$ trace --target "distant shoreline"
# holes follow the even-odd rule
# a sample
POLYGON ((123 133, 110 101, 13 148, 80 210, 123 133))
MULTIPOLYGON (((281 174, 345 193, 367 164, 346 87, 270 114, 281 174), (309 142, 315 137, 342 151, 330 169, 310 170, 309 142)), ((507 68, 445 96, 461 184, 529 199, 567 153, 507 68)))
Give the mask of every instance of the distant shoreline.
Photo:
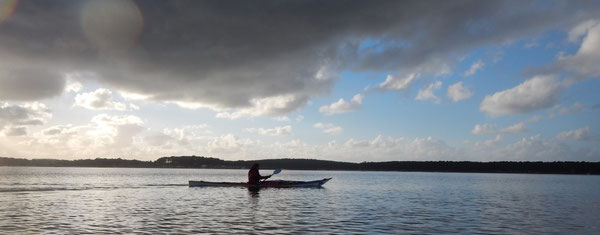
POLYGON ((128 160, 119 158, 105 158, 70 160, 48 159, 32 159, 0 157, 0 166, 58 167, 91 167, 114 168, 164 168, 187 169, 246 169, 254 163, 260 163, 262 169, 270 169, 279 168, 291 170, 324 170, 347 171, 387 171, 410 172, 437 172, 460 173, 514 173, 537 174, 568 174, 591 175, 600 175, 600 162, 570 162, 566 161, 554 162, 511 162, 507 161, 493 162, 447 161, 405 161, 371 162, 354 163, 311 159, 271 159, 247 161, 228 161, 216 158, 192 156, 173 156, 171 157, 163 157, 153 161, 128 160))

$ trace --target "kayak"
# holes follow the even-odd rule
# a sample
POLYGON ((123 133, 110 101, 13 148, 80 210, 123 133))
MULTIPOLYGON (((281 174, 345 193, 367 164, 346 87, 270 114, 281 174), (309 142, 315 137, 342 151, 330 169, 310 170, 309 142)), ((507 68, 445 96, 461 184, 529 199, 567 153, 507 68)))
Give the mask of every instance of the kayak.
POLYGON ((204 187, 208 186, 225 187, 242 187, 257 188, 255 187, 264 188, 270 187, 273 188, 281 188, 304 187, 320 187, 332 178, 325 178, 321 180, 309 181, 293 181, 281 180, 263 181, 258 184, 250 184, 246 182, 220 182, 198 181, 189 181, 189 187, 204 187))

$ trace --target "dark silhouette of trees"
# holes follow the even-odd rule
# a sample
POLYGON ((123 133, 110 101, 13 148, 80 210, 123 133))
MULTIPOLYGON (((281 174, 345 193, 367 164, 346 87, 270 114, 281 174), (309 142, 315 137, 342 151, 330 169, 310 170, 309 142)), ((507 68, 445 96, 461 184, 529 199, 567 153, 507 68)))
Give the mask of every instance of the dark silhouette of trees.
POLYGON ((64 167, 127 167, 150 168, 205 168, 228 169, 247 169, 254 163, 261 163, 261 169, 271 169, 280 168, 294 170, 339 170, 362 171, 411 171, 434 172, 513 173, 539 173, 562 174, 600 174, 600 162, 570 162, 566 161, 552 162, 510 162, 506 161, 492 162, 446 161, 406 161, 372 162, 353 163, 310 159, 272 159, 249 161, 228 161, 216 158, 193 156, 172 156, 170 157, 162 157, 154 161, 129 160, 118 158, 104 158, 73 160, 39 159, 27 160, 29 159, 5 158, 0 157, 0 166, 41 166, 64 167))

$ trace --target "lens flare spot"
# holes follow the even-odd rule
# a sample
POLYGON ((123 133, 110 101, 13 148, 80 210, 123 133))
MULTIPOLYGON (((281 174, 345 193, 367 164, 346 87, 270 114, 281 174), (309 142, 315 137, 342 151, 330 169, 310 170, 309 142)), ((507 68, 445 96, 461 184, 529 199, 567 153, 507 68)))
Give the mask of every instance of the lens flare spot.
POLYGON ((134 45, 143 29, 143 17, 141 12, 137 5, 132 0, 104 0, 100 1, 90 1, 85 4, 81 12, 81 25, 84 32, 89 41, 93 44, 100 50, 104 52, 121 52, 130 48, 134 45))
POLYGON ((17 0, 0 0, 0 24, 2 23, 10 17, 14 12, 19 1, 17 0))

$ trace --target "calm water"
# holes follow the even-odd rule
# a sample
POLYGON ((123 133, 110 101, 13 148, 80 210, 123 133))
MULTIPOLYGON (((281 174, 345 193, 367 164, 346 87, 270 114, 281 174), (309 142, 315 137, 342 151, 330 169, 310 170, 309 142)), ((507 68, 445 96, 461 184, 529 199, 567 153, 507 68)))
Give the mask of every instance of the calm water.
POLYGON ((242 170, 154 169, 92 168, 48 168, 0 167, 0 233, 27 233, 148 233, 294 233, 302 232, 317 233, 456 233, 513 234, 533 233, 537 234, 600 233, 600 176, 430 173, 374 172, 293 171, 285 170, 274 178, 280 179, 309 180, 333 177, 322 189, 264 189, 254 193, 242 188, 187 188, 187 180, 245 181, 247 171, 242 170))

